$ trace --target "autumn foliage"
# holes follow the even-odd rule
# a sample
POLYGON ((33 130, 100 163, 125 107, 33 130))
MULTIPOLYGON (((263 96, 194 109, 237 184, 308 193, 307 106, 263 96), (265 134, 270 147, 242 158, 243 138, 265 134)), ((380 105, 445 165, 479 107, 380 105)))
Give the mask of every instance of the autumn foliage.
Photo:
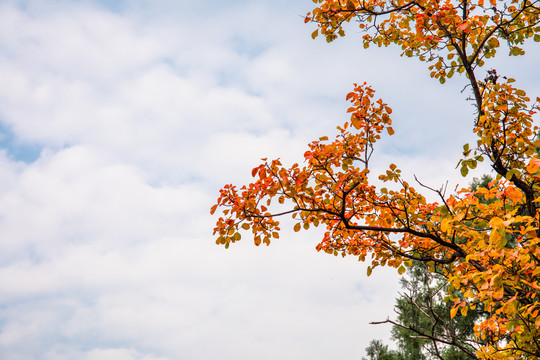
POLYGON ((279 216, 290 214, 295 220, 294 231, 323 225, 327 231, 316 249, 331 254, 353 255, 369 263, 368 274, 377 266, 392 266, 402 273, 412 260, 418 260, 443 273, 448 282, 453 317, 457 313, 466 316, 468 310, 482 305, 483 315, 475 326, 478 350, 475 356, 484 359, 540 359, 540 184, 539 129, 533 122, 540 98, 532 100, 509 79, 493 70, 482 70, 486 60, 503 51, 515 56, 524 54, 523 46, 527 40, 540 41, 540 1, 510 1, 364 0, 315 0, 317 7, 306 16, 306 22, 317 25, 312 37, 323 36, 328 42, 345 35, 345 23, 356 22, 363 33, 363 47, 397 45, 403 50, 403 55, 417 58, 428 63, 431 76, 443 83, 456 73, 465 75, 477 112, 471 122, 472 130, 477 136, 476 144, 465 144, 459 168, 463 177, 481 161, 488 161, 497 177, 488 187, 464 188, 449 196, 418 181, 414 187, 403 179, 399 168, 392 163, 382 175, 370 172, 370 159, 377 141, 383 136, 392 135, 391 107, 375 96, 372 88, 366 84, 356 85, 348 95, 350 119, 338 128, 338 134, 333 140, 323 137, 309 144, 304 165, 283 166, 279 160, 266 161, 251 171, 255 181, 241 188, 231 185, 225 186, 211 212, 223 207, 223 216, 218 219, 214 232, 218 236, 217 243, 228 246, 241 238, 240 231, 250 231, 257 246, 279 236, 279 216), (440 199, 436 202, 426 201, 425 192, 435 192, 440 199), (388 185, 375 187, 373 179, 388 185))

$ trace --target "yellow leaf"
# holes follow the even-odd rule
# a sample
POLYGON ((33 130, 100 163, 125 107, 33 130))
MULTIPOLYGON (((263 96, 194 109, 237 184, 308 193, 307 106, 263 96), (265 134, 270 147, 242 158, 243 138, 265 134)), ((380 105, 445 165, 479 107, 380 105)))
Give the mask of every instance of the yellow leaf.
POLYGON ((526 169, 529 174, 533 174, 537 172, 540 168, 540 159, 531 159, 529 163, 526 167, 526 169))
POLYGON ((455 307, 450 310, 450 315, 452 319, 456 316, 458 309, 459 308, 455 307))
POLYGON ((446 218, 447 219, 443 219, 443 221, 441 223, 440 228, 442 232, 446 233, 448 229, 449 222, 450 220, 446 218))
POLYGON ((493 37, 488 40, 488 44, 493 47, 499 47, 500 45, 500 44, 497 38, 495 37, 493 37))
POLYGON ((501 288, 493 292, 493 298, 499 300, 503 298, 504 294, 504 289, 502 286, 501 288))

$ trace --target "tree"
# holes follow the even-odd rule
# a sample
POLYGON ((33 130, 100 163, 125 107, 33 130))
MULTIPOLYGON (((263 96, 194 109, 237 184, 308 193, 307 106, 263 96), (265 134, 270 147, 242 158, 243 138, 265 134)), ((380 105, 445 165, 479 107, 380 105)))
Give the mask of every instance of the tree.
POLYGON ((433 359, 456 360, 465 360, 476 359, 477 342, 474 335, 474 325, 483 316, 482 305, 468 312, 466 317, 459 313, 451 317, 452 302, 448 300, 452 296, 461 296, 458 292, 448 294, 448 281, 437 272, 431 273, 422 262, 413 262, 412 266, 407 269, 407 276, 401 280, 402 290, 394 308, 398 316, 396 320, 389 320, 373 323, 378 324, 389 323, 393 324, 392 333, 393 339, 397 341, 398 349, 392 353, 395 358, 402 360, 424 360, 433 359))
MULTIPOLYGON (((400 280, 403 291, 396 301, 395 310, 398 319, 377 322, 373 324, 393 323, 392 334, 393 339, 397 341, 398 348, 393 354, 401 360, 422 360, 431 359, 458 360, 476 359, 475 353, 478 345, 474 336, 474 326, 482 316, 483 312, 481 304, 473 310, 469 309, 466 317, 458 313, 452 319, 451 314, 452 304, 449 300, 447 279, 438 272, 429 272, 425 263, 414 261, 411 267, 407 268, 406 276, 400 280)), ((481 179, 474 178, 470 187, 475 192, 480 186, 489 189, 489 185, 494 179, 485 174, 481 179)), ((488 204, 493 201, 481 198, 480 201, 488 204)), ((459 292, 454 291, 450 296, 460 296, 459 292)), ((372 351, 373 342, 365 351, 372 351)))
POLYGON ((483 80, 479 77, 486 60, 494 57, 504 42, 511 56, 524 55, 523 44, 530 39, 540 41, 540 0, 472 0, 314 0, 319 5, 306 16, 306 23, 315 23, 318 27, 313 36, 323 35, 328 42, 345 35, 343 25, 356 19, 363 33, 364 47, 398 45, 403 51, 403 55, 417 58, 429 64, 430 75, 443 83, 456 73, 465 75, 477 111, 471 125, 478 142, 463 147, 463 157, 459 162, 461 174, 465 176, 481 161, 487 160, 497 175, 490 188, 464 188, 450 195, 417 182, 421 191, 434 191, 440 200, 430 203, 423 194, 402 178, 401 170, 394 164, 377 177, 385 186, 375 187, 370 169, 370 159, 376 143, 385 131, 392 136, 391 108, 381 99, 375 101, 373 89, 366 84, 356 85, 348 95, 350 120, 338 127, 338 134, 331 142, 326 136, 312 142, 304 155, 305 165, 283 166, 279 159, 267 161, 252 170, 254 182, 240 188, 229 184, 223 188, 212 213, 219 207, 225 208, 214 229, 218 244, 228 245, 241 239, 240 230, 251 230, 256 245, 269 244, 271 239, 279 237, 279 217, 289 214, 296 220, 295 231, 321 225, 327 229, 316 249, 332 254, 352 255, 369 262, 368 276, 376 266, 393 266, 401 275, 413 260, 426 263, 431 272, 439 271, 448 280, 450 293, 459 292, 460 296, 453 298, 451 318, 459 312, 464 316, 481 303, 486 314, 474 327, 478 350, 476 356, 487 359, 521 359, 540 358, 540 236, 538 206, 540 195, 540 159, 536 151, 540 144, 537 127, 532 123, 540 98, 533 102, 522 89, 515 87, 515 80, 501 75, 495 70, 488 70, 483 80))
POLYGON ((369 359, 363 358, 361 360, 403 360, 396 352, 388 349, 388 346, 384 345, 381 340, 372 340, 369 345, 366 349, 366 353, 369 359))

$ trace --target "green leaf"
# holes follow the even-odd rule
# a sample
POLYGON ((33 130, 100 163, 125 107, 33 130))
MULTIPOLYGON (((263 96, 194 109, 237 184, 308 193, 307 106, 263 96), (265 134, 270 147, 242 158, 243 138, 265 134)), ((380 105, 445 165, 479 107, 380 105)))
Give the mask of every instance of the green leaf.
POLYGON ((515 174, 516 178, 519 178, 519 171, 515 169, 512 169, 506 173, 505 178, 509 181, 511 181, 512 178, 515 174))
POLYGON ((517 56, 525 54, 525 52, 520 48, 516 46, 512 47, 512 48, 510 52, 510 55, 515 56, 517 56))
POLYGON ((468 175, 468 169, 465 164, 461 167, 461 174, 464 178, 465 177, 468 175))
POLYGON ((493 277, 492 280, 493 287, 499 289, 497 288, 501 288, 503 285, 503 279, 498 275, 497 275, 493 277))
POLYGON ((470 146, 467 142, 463 147, 464 150, 463 153, 464 156, 468 156, 469 155, 471 151, 469 147, 470 146))

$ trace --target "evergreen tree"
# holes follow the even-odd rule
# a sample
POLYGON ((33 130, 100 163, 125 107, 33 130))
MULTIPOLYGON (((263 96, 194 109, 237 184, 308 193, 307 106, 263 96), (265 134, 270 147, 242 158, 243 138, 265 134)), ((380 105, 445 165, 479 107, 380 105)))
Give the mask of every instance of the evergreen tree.
POLYGON ((403 360, 403 359, 398 352, 388 349, 388 346, 383 344, 382 340, 371 340, 370 344, 366 349, 366 353, 369 358, 362 358, 362 360, 403 360))
POLYGON ((448 294, 448 283, 442 274, 430 272, 424 263, 415 262, 408 270, 406 277, 401 280, 402 292, 396 301, 395 310, 397 314, 396 320, 386 320, 374 324, 387 323, 393 324, 392 335, 397 344, 398 350, 391 350, 379 340, 373 340, 365 350, 369 360, 430 360, 434 359, 453 360, 463 360, 476 359, 476 341, 473 328, 475 323, 482 315, 482 309, 478 307, 465 314, 458 313, 453 319, 450 315, 452 304, 451 297, 459 295, 452 293, 448 294))
MULTIPOLYGON (((370 360, 429 360, 433 359, 454 360, 476 359, 475 353, 478 342, 474 335, 474 324, 482 315, 482 308, 469 309, 466 315, 458 313, 453 319, 450 314, 452 303, 449 299, 460 295, 456 292, 449 294, 449 285, 443 274, 437 271, 430 271, 425 263, 415 262, 408 269, 406 275, 401 281, 403 291, 396 301, 395 310, 397 314, 396 322, 388 320, 381 323, 393 323, 392 336, 397 343, 398 350, 391 350, 379 340, 372 340, 366 351, 370 360)), ((475 178, 470 185, 475 192, 480 187, 489 188, 489 183, 494 180, 489 175, 485 175, 480 179, 475 178)), ((492 200, 482 199, 480 201, 487 204, 492 200)))

